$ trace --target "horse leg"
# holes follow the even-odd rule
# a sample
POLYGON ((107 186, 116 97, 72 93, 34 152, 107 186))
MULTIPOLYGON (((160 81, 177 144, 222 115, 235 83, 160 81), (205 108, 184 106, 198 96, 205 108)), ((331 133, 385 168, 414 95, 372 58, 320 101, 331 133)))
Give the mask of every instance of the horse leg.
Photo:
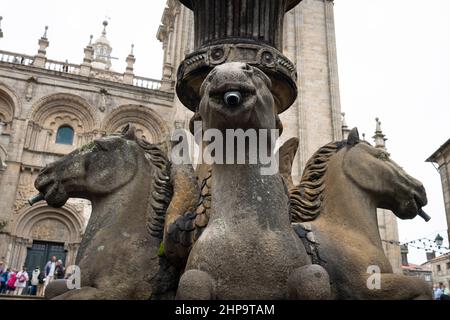
POLYGON ((397 274, 381 274, 381 276, 378 289, 375 285, 373 290, 366 290, 370 287, 366 276, 364 285, 366 286, 365 291, 369 293, 363 298, 368 299, 378 299, 401 300, 432 300, 432 288, 423 280, 416 277, 409 277, 397 274))
POLYGON ((295 300, 324 300, 331 299, 331 289, 329 276, 326 270, 319 265, 307 265, 296 269, 291 273, 288 279, 288 298, 295 300))
POLYGON ((199 270, 187 270, 182 276, 180 280, 176 296, 176 300, 211 300, 215 298, 214 281, 211 276, 207 273, 199 270))

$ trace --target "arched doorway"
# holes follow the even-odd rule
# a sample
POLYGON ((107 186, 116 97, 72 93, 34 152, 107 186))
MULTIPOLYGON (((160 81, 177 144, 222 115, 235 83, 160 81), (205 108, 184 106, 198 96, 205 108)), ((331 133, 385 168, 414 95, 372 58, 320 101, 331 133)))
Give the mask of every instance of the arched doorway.
POLYGON ((13 227, 11 247, 9 251, 9 263, 11 267, 19 268, 24 265, 32 269, 39 265, 42 269, 51 256, 55 256, 64 262, 66 266, 75 264, 76 253, 80 244, 84 225, 83 219, 76 209, 69 205, 58 209, 52 208, 42 203, 23 211, 15 222, 13 227))

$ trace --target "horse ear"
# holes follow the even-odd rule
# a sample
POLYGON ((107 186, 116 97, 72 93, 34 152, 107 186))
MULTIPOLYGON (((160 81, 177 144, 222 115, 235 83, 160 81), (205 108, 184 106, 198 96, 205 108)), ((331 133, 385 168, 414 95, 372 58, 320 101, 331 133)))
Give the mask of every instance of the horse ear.
POLYGON ((136 128, 133 126, 129 124, 127 124, 123 129, 121 135, 122 133, 123 138, 127 139, 128 140, 136 140, 136 128))
POLYGON ((347 141, 347 145, 352 146, 356 145, 356 144, 360 143, 360 139, 358 130, 355 126, 354 130, 353 128, 349 134, 347 141))
POLYGON ((280 130, 279 131, 279 136, 281 136, 284 130, 284 126, 283 126, 282 122, 279 117, 277 113, 276 115, 276 129, 280 130))
POLYGON ((202 119, 201 116, 199 112, 196 112, 190 120, 189 125, 189 129, 193 136, 194 134, 195 136, 194 127, 195 129, 194 125, 196 121, 200 121, 201 123, 202 119))

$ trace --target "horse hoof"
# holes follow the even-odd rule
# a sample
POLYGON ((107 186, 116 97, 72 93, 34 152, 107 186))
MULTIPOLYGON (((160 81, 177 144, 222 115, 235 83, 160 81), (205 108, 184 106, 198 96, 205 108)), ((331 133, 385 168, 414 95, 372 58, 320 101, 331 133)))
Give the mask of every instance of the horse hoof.
POLYGON ((295 269, 288 278, 288 295, 289 299, 300 300, 326 300, 331 299, 331 291, 329 275, 325 269, 318 265, 308 265, 295 269))
POLYGON ((180 280, 176 296, 176 300, 209 300, 213 299, 214 293, 214 281, 208 273, 198 270, 187 270, 183 275, 180 280))
POLYGON ((65 293, 69 291, 68 287, 67 286, 67 280, 54 280, 48 284, 45 290, 45 294, 44 295, 45 299, 50 300, 65 293))

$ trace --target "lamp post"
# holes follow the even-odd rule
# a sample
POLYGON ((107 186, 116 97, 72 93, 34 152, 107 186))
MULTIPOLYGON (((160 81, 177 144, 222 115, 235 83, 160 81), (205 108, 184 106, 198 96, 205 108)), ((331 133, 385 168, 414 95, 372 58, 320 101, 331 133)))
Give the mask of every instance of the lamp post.
POLYGON ((443 244, 443 240, 444 240, 442 236, 439 235, 441 234, 438 234, 435 239, 435 243, 438 247, 440 249, 443 244))

